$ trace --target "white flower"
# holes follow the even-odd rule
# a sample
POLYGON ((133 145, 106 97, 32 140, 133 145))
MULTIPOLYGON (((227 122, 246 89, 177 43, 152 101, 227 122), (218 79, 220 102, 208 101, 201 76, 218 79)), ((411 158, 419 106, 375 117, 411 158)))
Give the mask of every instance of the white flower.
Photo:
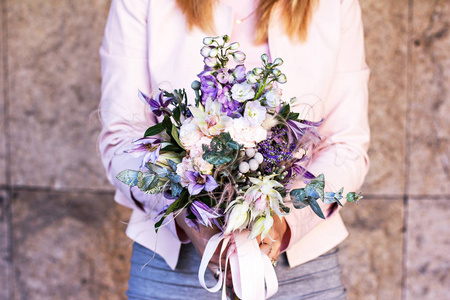
POLYGON ((192 165, 191 159, 189 158, 184 157, 181 162, 182 163, 177 164, 177 167, 176 174, 180 176, 181 178, 180 185, 184 187, 186 187, 189 183, 190 182, 188 178, 185 176, 185 172, 190 171, 195 171, 192 165))
POLYGON ((213 165, 204 160, 201 156, 193 158, 193 162, 194 168, 199 172, 203 174, 207 174, 210 175, 212 174, 213 166, 213 165))
POLYGON ((186 148, 187 148, 195 144, 204 136, 200 130, 200 128, 194 123, 188 123, 184 124, 180 127, 179 138, 182 145, 186 148))
POLYGON ((250 101, 246 103, 244 114, 245 119, 246 119, 251 126, 258 126, 262 124, 266 117, 266 108, 260 105, 259 101, 250 101))
POLYGON ((255 95, 255 93, 252 87, 252 84, 249 84, 245 82, 241 84, 237 84, 233 85, 232 90, 231 88, 232 98, 235 100, 240 102, 244 102, 246 100, 252 99, 255 95))
POLYGON ((233 119, 233 123, 227 129, 227 130, 232 138, 234 140, 238 143, 243 145, 246 148, 251 148, 256 147, 256 144, 266 139, 267 137, 267 131, 261 126, 251 126, 242 116, 241 118, 233 119))
POLYGON ((274 108, 278 107, 281 101, 281 90, 279 89, 272 89, 265 94, 266 102, 267 106, 274 108))
POLYGON ((257 214, 261 213, 263 206, 267 206, 271 208, 277 215, 281 216, 287 214, 280 210, 280 203, 284 205, 281 194, 274 188, 284 186, 275 180, 271 180, 272 176, 266 176, 261 180, 253 177, 249 177, 249 179, 253 185, 247 190, 244 196, 245 202, 253 205, 253 212, 257 214))
POLYGON ((208 137, 204 136, 198 141, 190 147, 186 149, 189 150, 189 156, 192 158, 201 157, 203 154, 203 145, 210 145, 212 139, 208 137))
POLYGON ((250 219, 249 208, 248 204, 245 202, 241 202, 237 199, 231 203, 227 210, 231 207, 231 213, 229 213, 226 224, 226 228, 224 234, 228 234, 238 229, 242 230, 246 227, 250 219))
POLYGON ((231 118, 228 117, 227 114, 221 111, 222 106, 221 103, 211 100, 209 97, 206 102, 204 107, 200 105, 200 107, 190 106, 189 109, 192 113, 193 117, 192 123, 196 124, 205 135, 210 136, 214 136, 218 135, 223 132, 231 118))
POLYGON ((249 239, 253 239, 257 237, 257 236, 261 234, 261 240, 265 238, 268 234, 273 225, 273 217, 269 215, 264 216, 260 217, 254 222, 251 232, 249 236, 249 239))

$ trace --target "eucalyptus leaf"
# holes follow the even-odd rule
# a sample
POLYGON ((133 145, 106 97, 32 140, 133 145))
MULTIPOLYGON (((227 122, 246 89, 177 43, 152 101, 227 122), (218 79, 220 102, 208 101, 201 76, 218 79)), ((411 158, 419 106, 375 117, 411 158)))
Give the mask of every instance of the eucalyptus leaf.
POLYGON ((150 173, 144 173, 140 172, 137 177, 138 180, 137 185, 140 190, 145 191, 149 190, 150 189, 154 187, 155 186, 152 187, 152 184, 155 180, 156 182, 158 181, 158 177, 154 174, 150 173))
POLYGON ((168 178, 172 181, 170 182, 179 183, 181 181, 181 177, 175 173, 171 172, 168 172, 168 178))
POLYGON ((319 198, 323 201, 325 197, 324 192, 325 183, 323 174, 321 174, 314 179, 310 181, 305 188, 308 197, 309 196, 315 197, 314 193, 312 192, 314 191, 318 194, 319 198))
POLYGON ((323 219, 325 219, 325 217, 319 205, 316 200, 316 199, 309 197, 311 198, 308 198, 310 205, 312 209, 316 215, 323 219))
POLYGON ((353 202, 357 203, 359 200, 363 198, 364 197, 360 194, 353 192, 351 192, 347 194, 346 199, 347 197, 347 202, 353 202))
POLYGON ((325 195, 323 202, 327 204, 335 203, 335 202, 342 206, 341 202, 339 200, 343 198, 343 188, 342 188, 336 193, 330 192, 326 192, 325 195))
POLYGON ((168 159, 166 160, 168 164, 169 164, 173 171, 174 172, 176 172, 177 168, 177 163, 176 163, 172 160, 168 159))
POLYGON ((180 184, 173 181, 171 181, 171 193, 172 197, 176 197, 176 196, 180 195, 181 191, 182 193, 183 188, 180 184))
POLYGON ((138 180, 137 178, 139 173, 143 173, 142 172, 128 169, 119 173, 116 177, 118 180, 131 187, 135 186, 138 184, 138 180))
POLYGON ((167 172, 168 172, 166 168, 159 166, 155 164, 150 163, 146 163, 146 167, 152 172, 162 178, 165 177, 167 177, 167 172))

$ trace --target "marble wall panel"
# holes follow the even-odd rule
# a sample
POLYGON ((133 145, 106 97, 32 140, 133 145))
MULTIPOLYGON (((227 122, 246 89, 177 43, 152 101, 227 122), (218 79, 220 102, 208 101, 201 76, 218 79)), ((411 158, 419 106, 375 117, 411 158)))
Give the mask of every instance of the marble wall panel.
POLYGON ((82 0, 78 1, 60 0, 25 0, 21 1, 7 1, 7 13, 9 29, 8 44, 8 51, 10 82, 9 90, 11 97, 11 129, 12 135, 11 146, 14 152, 11 159, 12 181, 14 185, 41 186, 48 186, 56 188, 110 188, 105 177, 96 148, 96 143, 100 128, 97 111, 100 94, 100 64, 98 52, 101 42, 109 8, 109 0, 82 0))
POLYGON ((102 194, 17 191, 12 195, 12 218, 14 251, 13 255, 15 276, 14 289, 14 299, 124 299, 129 273, 129 261, 131 253, 131 242, 124 234, 130 211, 113 203, 112 194, 102 194))
POLYGON ((12 293, 12 278, 13 280, 12 271, 11 242, 10 236, 9 219, 9 215, 8 211, 9 207, 9 201, 7 192, 4 190, 0 190, 0 299, 11 299, 12 293))
MULTIPOLYGON (((3 43, 5 38, 3 38, 4 32, 3 23, 0 18, 0 185, 6 184, 6 140, 5 127, 4 129, 6 115, 4 110, 5 106, 5 99, 4 94, 5 96, 4 85, 5 78, 4 69, 4 59, 6 55, 3 43)), ((3 5, 3 1, 0 1, 0 14, 2 11, 3 5)))
POLYGON ((362 199, 358 205, 347 204, 341 211, 342 216, 349 230, 350 236, 339 246, 340 252, 339 256, 343 271, 343 279, 348 292, 348 300, 401 299, 402 255, 403 236, 402 232, 403 220, 403 200, 362 199))
POLYGON ((413 54, 413 75, 411 121, 411 152, 410 193, 414 195, 424 195, 431 194, 450 195, 450 117, 450 58, 449 50, 450 48, 450 1, 441 0, 437 1, 414 1, 413 20, 414 39, 413 54))
POLYGON ((421 299, 425 300, 440 299, 448 299, 450 283, 450 237, 448 233, 450 226, 450 196, 446 199, 436 200, 427 199, 421 200, 410 200, 408 211, 407 250, 406 255, 407 277, 406 281, 407 285, 406 296, 406 300, 421 299))
POLYGON ((391 1, 387 0, 361 0, 365 33, 366 56, 368 65, 371 69, 371 78, 369 84, 369 118, 372 138, 369 153, 371 160, 371 167, 362 190, 365 194, 384 195, 391 194, 400 195, 404 192, 405 180, 405 167, 404 163, 406 130, 406 114, 407 100, 406 91, 407 69, 407 35, 408 13, 408 0, 391 1))

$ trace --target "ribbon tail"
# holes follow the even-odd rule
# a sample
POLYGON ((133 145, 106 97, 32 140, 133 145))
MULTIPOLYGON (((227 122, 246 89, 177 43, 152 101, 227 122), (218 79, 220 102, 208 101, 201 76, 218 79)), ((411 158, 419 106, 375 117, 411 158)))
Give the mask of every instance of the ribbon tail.
MULTIPOLYGON (((223 236, 221 236, 221 232, 215 235, 208 241, 200 264, 198 276, 201 286, 207 290, 213 293, 219 291, 222 286, 222 282, 224 281, 224 276, 223 272, 220 273, 218 280, 215 286, 208 288, 205 281, 205 274, 208 265, 218 246, 221 241, 224 240, 224 245, 225 241, 223 236)), ((229 238, 227 238, 226 243, 228 243, 229 238)), ((223 245, 222 248, 223 251, 223 245)))
POLYGON ((276 274, 273 266, 272 263, 267 255, 263 253, 261 253, 262 259, 264 266, 264 273, 266 288, 266 299, 270 298, 272 296, 277 293, 278 289, 278 282, 276 274))

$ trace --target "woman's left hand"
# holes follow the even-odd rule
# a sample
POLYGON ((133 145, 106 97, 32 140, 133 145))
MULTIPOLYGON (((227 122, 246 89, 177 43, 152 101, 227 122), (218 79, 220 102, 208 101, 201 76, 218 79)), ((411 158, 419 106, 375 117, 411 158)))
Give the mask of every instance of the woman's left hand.
POLYGON ((290 238, 290 231, 289 227, 286 222, 285 218, 281 218, 277 215, 273 216, 274 222, 272 227, 268 235, 261 242, 261 235, 256 238, 260 246, 260 250, 264 253, 266 253, 273 263, 277 260, 279 256, 283 246, 285 248, 290 238))

